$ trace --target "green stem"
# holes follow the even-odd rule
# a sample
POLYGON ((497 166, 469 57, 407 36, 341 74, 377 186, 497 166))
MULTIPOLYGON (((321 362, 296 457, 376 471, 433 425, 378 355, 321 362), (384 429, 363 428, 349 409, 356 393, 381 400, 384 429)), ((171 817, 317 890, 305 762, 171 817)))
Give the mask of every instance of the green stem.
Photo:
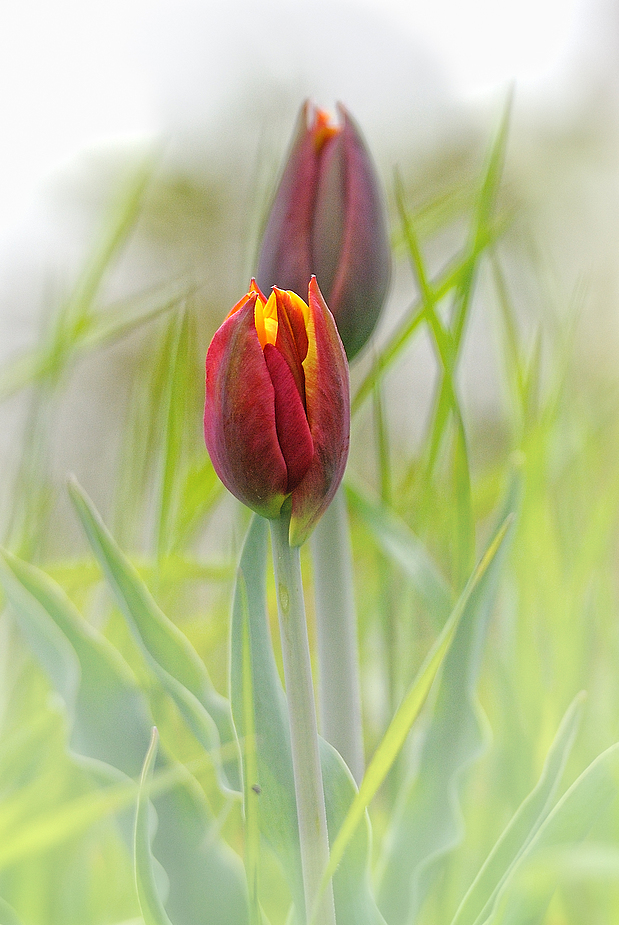
POLYGON ((312 535, 311 542, 313 559, 319 679, 319 709, 322 734, 339 752, 359 785, 364 773, 364 760, 358 656, 356 611, 354 598, 352 553, 345 495, 341 485, 331 504, 320 520, 312 535))
POLYGON ((307 920, 314 919, 322 925, 335 925, 335 912, 331 885, 321 894, 321 881, 329 859, 329 846, 310 658, 302 583, 299 549, 289 546, 289 514, 282 514, 278 520, 271 521, 271 530, 280 630, 289 718, 293 767, 307 920))

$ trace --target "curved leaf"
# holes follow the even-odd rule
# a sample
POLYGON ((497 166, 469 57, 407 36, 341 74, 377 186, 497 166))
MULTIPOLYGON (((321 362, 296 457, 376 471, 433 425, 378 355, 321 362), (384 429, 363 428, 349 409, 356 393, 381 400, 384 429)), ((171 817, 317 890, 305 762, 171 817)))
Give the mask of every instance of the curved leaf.
POLYGON ((451 925, 471 925, 484 917, 483 910, 487 909, 503 883, 548 814, 581 720, 585 696, 582 691, 572 703, 564 718, 548 753, 541 776, 535 788, 524 801, 495 845, 464 898, 451 925))
MULTIPOLYGON (((428 655, 390 724, 367 769, 358 792, 348 812, 331 851, 331 855, 325 878, 331 875, 344 856, 349 842, 365 814, 366 809, 386 777, 402 747, 407 736, 425 701, 436 676, 444 660, 460 623, 469 605, 497 556, 511 521, 509 517, 498 531, 468 582, 450 617, 428 655)), ((409 884, 412 869, 409 867, 409 879, 403 882, 409 884)), ((415 834, 419 837, 419 829, 415 834)))
POLYGON ((44 573, 4 550, 0 555, 0 580, 19 626, 32 650, 66 705, 70 729, 70 746, 75 754, 118 770, 128 777, 138 777, 149 739, 150 721, 146 705, 130 670, 115 648, 99 633, 84 620, 61 588, 44 573))
POLYGON ((150 826, 151 821, 149 791, 153 768, 157 753, 158 737, 156 728, 154 726, 150 745, 145 759, 140 781, 137 804, 134 834, 134 865, 136 886, 140 908, 146 925, 172 925, 160 898, 155 878, 154 859, 151 851, 150 826))
POLYGON ((371 502, 362 492, 346 480, 346 493, 353 510, 360 516, 370 531, 375 541, 386 555, 400 567, 409 579, 430 613, 437 621, 444 622, 453 607, 453 598, 450 588, 424 546, 403 521, 399 519, 383 505, 371 502))
MULTIPOLYGON (((485 569, 477 572, 476 584, 466 586, 460 622, 445 660, 431 717, 422 742, 418 772, 404 787, 387 836, 379 870, 379 904, 387 919, 397 925, 414 921, 427 892, 439 859, 459 842, 463 834, 458 803, 458 784, 463 771, 481 754, 487 738, 485 717, 480 708, 475 692, 484 643, 506 546, 502 541, 514 514, 508 514, 498 539, 492 543, 493 556, 486 555, 485 569)), ((515 509, 519 483, 515 480, 505 506, 507 511, 515 509)))
POLYGON ((21 921, 11 906, 0 897, 0 920, 3 925, 22 925, 21 921))
POLYGON ((544 821, 522 855, 512 866, 490 910, 485 910, 476 920, 476 925, 533 925, 541 922, 560 877, 560 869, 556 862, 561 856, 562 849, 571 848, 586 836, 597 817, 608 808, 619 792, 619 742, 598 756, 567 791, 544 821))
MULTIPOLYGON (((0 577, 17 619, 31 639, 42 628, 46 639, 63 638, 59 657, 69 648, 79 668, 72 712, 71 748, 100 777, 128 783, 128 777, 139 777, 153 723, 147 705, 127 663, 106 639, 84 621, 60 587, 41 571, 4 552, 0 562, 0 577)), ((153 852, 167 874, 170 892, 164 903, 175 925, 202 925, 205 911, 208 907, 211 925, 247 925, 247 899, 242 867, 238 858, 219 837, 218 829, 201 790, 182 765, 172 765, 160 758, 159 769, 177 771, 183 776, 176 786, 158 793, 153 800, 158 822, 157 832, 153 840, 153 852)), ((43 653, 52 670, 40 659, 54 686, 59 677, 52 647, 47 647, 43 653)), ((111 795, 122 805, 126 794, 111 795)), ((109 794, 103 794, 104 809, 109 806, 109 794)), ((64 688, 55 687, 61 696, 64 688)))
POLYGON ((238 774, 235 762, 229 762, 224 773, 219 762, 219 746, 235 742, 228 701, 215 690, 204 664, 187 638, 175 624, 164 615, 132 565, 120 549, 103 523, 92 502, 73 478, 69 486, 70 495, 96 557, 115 595, 118 604, 135 638, 159 681, 173 699, 188 725, 203 746, 212 756, 219 769, 222 786, 227 789, 232 785, 239 791, 238 774))

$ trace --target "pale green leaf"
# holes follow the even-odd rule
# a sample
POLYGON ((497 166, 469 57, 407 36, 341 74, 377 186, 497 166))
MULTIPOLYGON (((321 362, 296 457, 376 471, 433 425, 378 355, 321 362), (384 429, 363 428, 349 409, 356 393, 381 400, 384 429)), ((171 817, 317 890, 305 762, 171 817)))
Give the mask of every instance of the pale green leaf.
POLYGON ((566 714, 548 753, 541 776, 535 788, 524 801, 495 845, 464 898, 453 920, 452 925, 473 925, 479 918, 484 919, 483 912, 489 905, 532 839, 549 812, 563 773, 583 712, 584 694, 579 694, 566 714))
POLYGON ((21 921, 12 907, 0 897, 0 922, 4 925, 22 925, 21 921))
POLYGON ((402 569, 411 582, 417 593, 435 619, 443 622, 451 611, 453 600, 450 588, 422 543, 402 520, 381 504, 373 502, 358 488, 347 480, 346 485, 346 494, 352 509, 363 520, 375 541, 389 558, 402 569))
POLYGON ((268 538, 268 526, 264 519, 254 516, 243 549, 239 565, 233 605, 231 636, 231 707, 243 757, 244 775, 248 773, 244 741, 253 726, 255 739, 256 781, 249 781, 248 797, 257 804, 260 830, 274 850, 285 872, 293 898, 302 909, 304 900, 294 785, 286 704, 272 648, 266 606, 266 577, 268 538), (246 718, 247 700, 244 680, 248 671, 244 664, 244 639, 248 632, 249 638, 253 716, 246 718), (259 794, 250 789, 255 785, 261 790, 259 794))
POLYGON ((77 754, 115 768, 130 777, 138 776, 147 745, 150 723, 144 701, 126 664, 111 644, 85 621, 60 587, 41 571, 5 551, 0 557, 0 579, 19 625, 33 651, 66 705, 69 718, 71 748, 77 754))
POLYGON ((145 925, 172 925, 161 900, 157 886, 154 869, 154 860, 151 850, 151 825, 150 786, 153 768, 157 752, 158 742, 157 729, 153 728, 151 743, 145 759, 139 787, 134 834, 134 871, 138 898, 145 925))
MULTIPOLYGON (((234 742, 232 725, 228 701, 216 692, 204 664, 182 631, 164 615, 133 566, 122 552, 103 523, 92 503, 74 479, 70 484, 70 494, 94 553, 113 591, 119 606, 132 632, 159 681, 175 702, 188 725, 206 750, 211 754, 215 762, 219 763, 219 747, 234 742)), ((226 766, 225 776, 221 766, 222 786, 227 787, 236 770, 236 762, 229 762, 226 766)), ((238 789, 238 780, 233 779, 231 783, 238 789)))
MULTIPOLYGON (((391 820, 379 869, 379 905, 390 923, 407 923, 415 920, 441 858, 462 839, 462 826, 458 805, 458 789, 462 773, 479 755, 486 741, 486 721, 476 697, 476 688, 483 649, 507 544, 503 543, 465 602, 464 610, 442 670, 433 710, 421 742, 419 766, 413 777, 406 782, 399 796, 398 807, 391 820)), ((503 523, 517 505, 519 482, 515 479, 501 517, 503 523)))
POLYGON ((498 531, 469 581, 440 634, 392 720, 367 769, 359 789, 346 816, 332 849, 325 881, 332 875, 344 857, 349 843, 365 814, 366 810, 388 773, 401 749, 413 723, 419 714, 450 645, 468 602, 496 555, 503 541, 511 519, 508 519, 498 531))
MULTIPOLYGON (((138 777, 148 748, 152 723, 147 705, 127 664, 110 643, 92 627, 85 623, 61 589, 44 573, 4 552, 0 575, 19 621, 33 638, 46 621, 55 627, 79 665, 77 691, 72 687, 74 728, 70 732, 72 750, 100 780, 128 782, 126 775, 138 777)), ((172 918, 185 925, 201 925, 204 909, 209 907, 212 925, 246 925, 247 903, 242 867, 237 856, 221 841, 216 823, 205 800, 204 794, 183 765, 169 766, 163 759, 158 770, 180 774, 175 787, 161 790, 153 801, 159 822, 153 844, 154 854, 166 872, 170 892, 165 904, 172 918)), ((16 841, 3 840, 3 850, 17 854, 54 841, 63 829, 69 835, 86 820, 113 811, 114 798, 124 807, 125 794, 107 790, 88 795, 82 805, 67 806, 30 828, 14 834, 16 841)), ((42 654, 53 663, 50 678, 53 684, 60 676, 51 651, 42 654)), ((46 640, 54 635, 47 629, 46 640)))
POLYGON ((535 925, 541 922, 561 875, 556 864, 563 850, 572 848, 585 838, 596 819, 609 808, 619 791, 619 742, 598 756, 567 791, 541 825, 525 851, 511 867, 491 908, 484 910, 476 920, 476 925, 535 925))
MULTIPOLYGON (((266 608, 267 522, 254 516, 241 556, 233 609, 231 683, 233 714, 241 742, 247 731, 243 662, 243 640, 244 626, 249 630, 257 779, 259 794, 252 790, 249 795, 258 805, 260 830, 275 852, 285 873, 293 899, 301 909, 304 905, 293 775, 286 702, 274 658, 266 608)), ((333 884, 338 925, 385 925, 372 895, 368 872, 369 852, 369 824, 366 818, 354 835, 348 853, 335 873, 333 884)), ((330 840, 334 840, 356 792, 351 775, 334 749, 321 739, 320 750, 330 840)))

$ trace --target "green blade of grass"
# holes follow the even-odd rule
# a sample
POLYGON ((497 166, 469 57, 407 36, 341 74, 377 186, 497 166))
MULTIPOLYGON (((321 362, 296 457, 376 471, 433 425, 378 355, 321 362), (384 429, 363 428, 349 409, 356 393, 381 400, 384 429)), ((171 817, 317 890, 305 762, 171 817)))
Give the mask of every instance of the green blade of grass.
POLYGON ((179 492, 179 500, 176 523, 176 532, 177 544, 182 547, 213 510, 224 493, 223 485, 217 476, 207 453, 203 452, 189 465, 183 475, 179 492))
MULTIPOLYGON (((65 842, 87 832, 90 828, 108 817, 122 813, 135 804, 138 786, 135 782, 122 776, 110 774, 99 768, 98 780, 106 784, 98 789, 64 801, 53 809, 39 814, 34 819, 25 813, 32 798, 26 787, 17 796, 17 801, 7 808, 14 814, 15 825, 5 813, 7 803, 3 803, 0 824, 2 835, 0 847, 0 870, 10 869, 40 854, 54 851, 65 842)), ((151 798, 155 799, 179 786, 187 777, 186 769, 178 764, 160 768, 154 773, 149 791, 151 798)), ((196 771, 200 769, 197 762, 193 767, 196 771)), ((205 758, 201 764, 206 765, 209 760, 205 758)))
POLYGON ((100 289, 105 276, 134 229, 143 204, 145 194, 152 177, 155 160, 153 154, 149 154, 125 180, 118 193, 115 201, 112 205, 103 230, 75 287, 62 313, 62 328, 68 329, 73 337, 86 322, 91 312, 93 303, 100 289))
POLYGON ((453 474, 455 505, 454 530, 455 536, 454 577, 454 586, 458 589, 464 586, 467 576, 470 572, 474 561, 476 540, 475 533, 475 523, 472 502, 471 478, 466 435, 463 422, 458 408, 456 422, 455 445, 453 457, 453 474))
POLYGON ((125 299, 120 303, 111 305, 93 315, 79 340, 80 351, 88 352, 121 339, 146 324, 171 311, 180 309, 196 292, 197 286, 182 279, 125 299))
POLYGON ((497 254, 493 253, 491 260, 494 286, 496 291, 500 316, 504 333, 505 348, 503 354, 505 361, 505 365, 515 399, 522 413, 524 402, 525 377, 522 359, 522 352, 515 313, 504 272, 497 254))
POLYGON ((65 802, 52 811, 40 814, 36 819, 22 820, 20 826, 14 826, 12 831, 4 831, 0 851, 0 871, 25 862, 40 854, 56 850, 62 843, 83 833, 106 817, 128 810, 135 801, 137 787, 135 783, 128 779, 121 783, 100 789, 65 802))
POLYGON ((193 320, 188 311, 172 326, 170 342, 162 354, 163 381, 161 408, 161 471, 157 505, 158 509, 155 530, 155 547, 159 559, 179 546, 179 533, 178 526, 183 485, 183 476, 191 447, 190 443, 195 434, 195 428, 188 423, 197 419, 199 409, 195 407, 196 385, 201 379, 201 373, 196 362, 197 353, 193 320))
MULTIPOLYGON (((422 299, 414 301, 398 327, 376 356, 373 366, 360 383, 351 403, 351 409, 353 416, 372 393, 376 383, 385 375, 406 348, 419 327, 426 319, 422 299)), ((462 276, 468 272, 471 256, 467 253, 452 262, 433 285, 434 296, 437 304, 460 283, 462 276)), ((500 238, 504 229, 503 224, 497 222, 479 236, 476 246, 475 259, 500 238)))
POLYGON ((92 309, 106 275, 131 234, 142 206, 144 195, 152 175, 153 159, 149 156, 123 185, 104 227, 72 292, 61 306, 42 345, 9 363, 0 376, 0 401, 29 383, 44 379, 56 384, 73 359, 78 345, 87 335, 93 319, 92 309))
POLYGON ((437 296, 433 286, 429 282, 429 277, 412 221, 404 202, 404 194, 402 182, 399 172, 396 172, 395 183, 396 201, 410 260, 417 282, 420 293, 425 319, 432 333, 447 381, 451 383, 452 365, 452 347, 450 333, 445 330, 436 310, 438 302, 437 296))
MULTIPOLYGON (((473 227, 471 237, 474 243, 471 247, 471 254, 479 252, 479 246, 492 223, 503 170, 514 96, 513 86, 507 96, 498 129, 489 153, 477 204, 475 223, 473 227)), ((459 342, 461 335, 461 326, 456 325, 455 340, 459 342)))

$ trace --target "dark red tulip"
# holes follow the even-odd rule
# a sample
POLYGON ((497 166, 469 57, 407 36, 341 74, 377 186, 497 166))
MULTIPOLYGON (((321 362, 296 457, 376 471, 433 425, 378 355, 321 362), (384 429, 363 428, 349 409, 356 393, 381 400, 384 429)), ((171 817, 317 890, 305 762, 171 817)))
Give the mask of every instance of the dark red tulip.
POLYGON ((347 359, 333 319, 314 278, 309 282, 308 305, 296 293, 275 288, 267 300, 254 282, 246 296, 234 307, 213 338, 206 357, 205 441, 215 470, 228 489, 247 506, 267 518, 278 518, 285 503, 291 504, 290 544, 301 545, 332 499, 344 473, 349 447, 350 401, 347 359))
POLYGON ((264 231, 256 277, 260 287, 267 291, 275 284, 297 292, 304 292, 310 277, 315 275, 333 314, 349 360, 364 346, 374 329, 386 296, 390 274, 390 251, 382 192, 372 160, 358 128, 344 107, 339 103, 340 126, 333 125, 325 112, 312 109, 307 102, 302 109, 297 131, 264 231))

